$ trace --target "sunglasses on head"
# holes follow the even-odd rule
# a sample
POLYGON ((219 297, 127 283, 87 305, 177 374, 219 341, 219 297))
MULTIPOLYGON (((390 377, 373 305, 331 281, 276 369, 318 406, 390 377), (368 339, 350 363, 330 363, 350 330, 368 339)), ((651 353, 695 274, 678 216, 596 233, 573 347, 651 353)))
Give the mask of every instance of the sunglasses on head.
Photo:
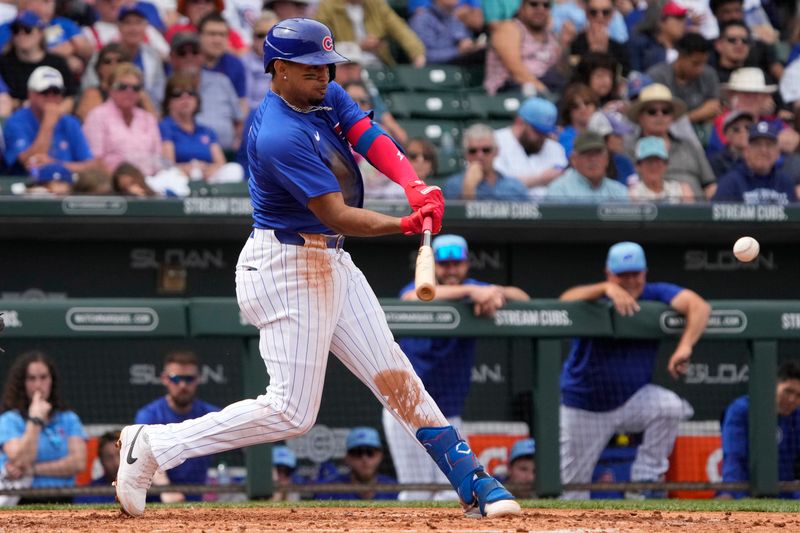
POLYGON ((530 1, 526 2, 526 4, 531 7, 535 7, 533 8, 539 7, 545 9, 549 9, 551 6, 550 2, 540 1, 530 1))
POLYGON ((672 108, 668 107, 651 107, 644 110, 645 113, 651 116, 664 115, 672 115, 672 108))
POLYGON ((138 92, 142 90, 142 84, 136 84, 116 83, 113 88, 119 91, 127 91, 138 92))
POLYGON ((745 37, 740 37, 733 36, 729 37, 725 37, 725 41, 728 43, 733 44, 749 44, 750 42, 749 38, 745 37))
POLYGON ((606 18, 611 16, 614 11, 610 8, 599 9, 595 8, 591 8, 587 10, 591 17, 597 17, 599 14, 606 18))
POLYGON ((33 27, 26 26, 22 24, 15 24, 11 26, 12 34, 16 35, 21 33, 30 34, 34 31, 33 27))
POLYGON ((168 378, 170 382, 177 385, 181 382, 185 382, 186 384, 190 384, 194 383, 197 379, 197 375, 189 375, 169 374, 168 378))
POLYGON ((359 457, 366 456, 370 458, 377 454, 378 450, 374 448, 364 447, 360 447, 349 450, 347 453, 352 456, 359 457))
POLYGON ((177 51, 177 55, 180 57, 185 57, 189 55, 199 55, 199 47, 195 46, 190 46, 182 48, 177 51))
POLYGON ((431 161, 431 156, 422 152, 409 152, 408 151, 407 156, 409 160, 415 160, 421 157, 422 158, 426 161, 431 161))
POLYGON ((471 147, 467 149, 467 153, 471 155, 474 155, 480 152, 481 152, 486 155, 490 154, 494 151, 494 147, 485 146, 483 147, 471 147))
POLYGON ((172 99, 173 98, 179 98, 185 95, 195 97, 197 96, 197 92, 193 90, 185 89, 177 89, 179 90, 174 90, 171 94, 172 99))
POLYGON ((45 96, 58 96, 62 95, 62 89, 61 89, 57 87, 50 87, 42 91, 38 91, 38 94, 45 96))

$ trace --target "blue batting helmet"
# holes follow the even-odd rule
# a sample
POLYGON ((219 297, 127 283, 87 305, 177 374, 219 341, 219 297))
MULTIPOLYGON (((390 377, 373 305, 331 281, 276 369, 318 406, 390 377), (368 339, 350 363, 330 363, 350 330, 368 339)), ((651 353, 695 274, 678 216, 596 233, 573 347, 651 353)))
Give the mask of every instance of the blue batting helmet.
POLYGON ((303 18, 291 18, 282 21, 273 26, 266 37, 263 45, 264 55, 264 68, 267 72, 273 61, 279 59, 307 65, 330 65, 350 61, 334 51, 334 44, 330 28, 315 20, 303 18))

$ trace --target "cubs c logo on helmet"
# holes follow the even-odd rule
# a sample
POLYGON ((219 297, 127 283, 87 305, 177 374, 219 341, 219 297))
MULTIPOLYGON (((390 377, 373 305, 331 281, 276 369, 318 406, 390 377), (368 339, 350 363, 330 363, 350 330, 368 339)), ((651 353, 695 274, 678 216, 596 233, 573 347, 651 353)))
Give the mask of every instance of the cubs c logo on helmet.
POLYGON ((329 36, 325 36, 322 41, 322 46, 323 50, 328 51, 332 51, 334 47, 332 38, 329 36))

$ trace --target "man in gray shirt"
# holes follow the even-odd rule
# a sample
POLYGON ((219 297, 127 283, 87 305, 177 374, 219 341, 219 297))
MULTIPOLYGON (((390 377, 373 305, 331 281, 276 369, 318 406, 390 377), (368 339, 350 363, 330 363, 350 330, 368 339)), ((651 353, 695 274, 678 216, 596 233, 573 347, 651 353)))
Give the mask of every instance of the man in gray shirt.
POLYGON ((714 119, 721 111, 719 78, 714 69, 707 64, 711 48, 711 43, 696 33, 687 33, 676 45, 679 54, 677 59, 671 64, 665 62, 659 63, 650 68, 647 73, 655 82, 660 83, 668 87, 673 95, 681 99, 687 106, 688 110, 687 115, 692 124, 697 124, 701 125, 714 119))
POLYGON ((198 35, 192 32, 179 32, 172 38, 170 62, 174 72, 185 72, 200 78, 198 88, 201 106, 196 118, 198 123, 210 128, 216 132, 221 147, 225 150, 236 150, 240 145, 242 136, 243 114, 237 94, 229 78, 224 74, 203 69, 203 58, 200 54, 198 35))

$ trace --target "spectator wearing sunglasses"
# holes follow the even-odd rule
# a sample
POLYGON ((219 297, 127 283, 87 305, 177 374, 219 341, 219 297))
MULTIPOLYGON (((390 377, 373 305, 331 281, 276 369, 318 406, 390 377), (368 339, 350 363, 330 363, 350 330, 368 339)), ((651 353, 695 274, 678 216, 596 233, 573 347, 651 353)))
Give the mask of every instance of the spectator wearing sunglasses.
POLYGON ((92 151, 104 164, 107 171, 111 174, 121 162, 128 162, 136 166, 147 176, 152 176, 161 169, 161 140, 156 117, 139 107, 144 88, 142 72, 132 63, 121 63, 114 71, 110 80, 110 92, 107 101, 89 112, 83 125, 83 129, 92 151))
POLYGON ((49 66, 40 66, 34 70, 27 82, 29 105, 21 108, 11 115, 4 125, 3 130, 6 149, 4 154, 9 173, 16 175, 35 175, 40 169, 50 165, 57 165, 66 169, 59 172, 63 174, 71 174, 95 167, 96 163, 78 120, 73 116, 64 112, 64 79, 59 71, 49 66))
POLYGON ((48 66, 54 68, 61 74, 64 85, 63 111, 68 113, 72 106, 72 98, 76 93, 78 88, 64 58, 46 50, 44 46, 44 24, 37 14, 29 11, 22 11, 10 25, 11 38, 9 50, 0 57, 0 74, 9 87, 9 93, 14 102, 15 108, 20 106, 26 100, 28 92, 27 83, 33 71, 40 66, 48 66))
MULTIPOLYGON (((348 471, 330 476, 323 480, 323 483, 338 484, 342 483, 363 486, 375 484, 394 484, 398 482, 393 478, 378 473, 380 465, 384 457, 382 444, 377 430, 371 427, 356 427, 351 430, 346 439, 346 453, 344 461, 348 471)), ((374 491, 364 492, 340 493, 325 493, 315 495, 315 499, 324 500, 396 500, 398 495, 396 492, 378 492, 374 491)))
POLYGON ((612 0, 586 0, 585 8, 586 25, 584 31, 580 32, 571 43, 570 48, 571 64, 577 64, 583 56, 590 52, 599 53, 606 53, 618 59, 622 75, 626 76, 630 69, 628 51, 623 43, 611 37, 610 24, 614 15, 619 16, 615 9, 612 0))
POLYGON ((176 166, 192 179, 204 180, 210 183, 225 183, 242 181, 244 176, 242 167, 237 163, 227 163, 223 151, 213 130, 196 122, 195 118, 200 106, 196 79, 185 73, 177 73, 170 78, 167 84, 163 107, 164 118, 159 125, 165 162, 176 166))
MULTIPOLYGON (((450 423, 460 431, 464 406, 470 387, 472 369, 475 363, 476 339, 465 337, 405 337, 397 340, 430 395, 435 400, 450 423)), ((530 299, 527 293, 516 287, 490 284, 468 276, 470 264, 468 243, 462 236, 450 234, 435 237, 432 243, 437 283, 436 300, 464 302, 472 306, 475 316, 491 317, 509 301, 525 301, 530 299)), ((388 446, 400 483, 446 483, 446 479, 417 442, 385 408, 382 417, 388 446)), ((453 491, 402 491, 399 500, 448 500, 454 497, 453 491)), ((413 280, 400 291, 400 298, 406 301, 417 301, 413 280)))
MULTIPOLYGON (((135 415, 135 424, 160 424, 177 423, 202 416, 209 413, 219 411, 219 408, 196 397, 200 378, 200 365, 195 354, 189 350, 171 351, 165 358, 161 381, 166 389, 166 394, 141 408, 135 415)), ((213 456, 204 456, 186 460, 183 464, 166 472, 169 484, 205 484, 207 480, 207 471, 213 456)), ((201 494, 188 494, 181 498, 190 501, 201 501, 201 494)), ((173 501, 177 499, 171 494, 173 501)))
POLYGON ((263 11, 253 23, 253 38, 251 47, 241 58, 246 73, 247 101, 249 112, 257 109, 271 85, 271 74, 264 72, 263 55, 264 40, 268 32, 279 20, 273 11, 263 11))
POLYGON ((443 192, 447 199, 475 200, 528 201, 528 190, 519 180, 496 171, 493 165, 498 152, 493 130, 487 125, 478 123, 471 126, 463 132, 463 145, 466 168, 464 172, 451 177, 446 181, 443 192))
POLYGON ((716 187, 714 174, 699 142, 676 136, 670 129, 686 112, 686 104, 680 99, 675 97, 667 86, 656 82, 643 88, 635 101, 628 110, 627 115, 633 124, 639 126, 640 134, 626 137, 626 150, 631 157, 635 159, 635 144, 638 138, 650 136, 663 138, 669 155, 667 171, 664 178, 685 182, 689 184, 696 199, 709 198, 713 195, 716 187))

